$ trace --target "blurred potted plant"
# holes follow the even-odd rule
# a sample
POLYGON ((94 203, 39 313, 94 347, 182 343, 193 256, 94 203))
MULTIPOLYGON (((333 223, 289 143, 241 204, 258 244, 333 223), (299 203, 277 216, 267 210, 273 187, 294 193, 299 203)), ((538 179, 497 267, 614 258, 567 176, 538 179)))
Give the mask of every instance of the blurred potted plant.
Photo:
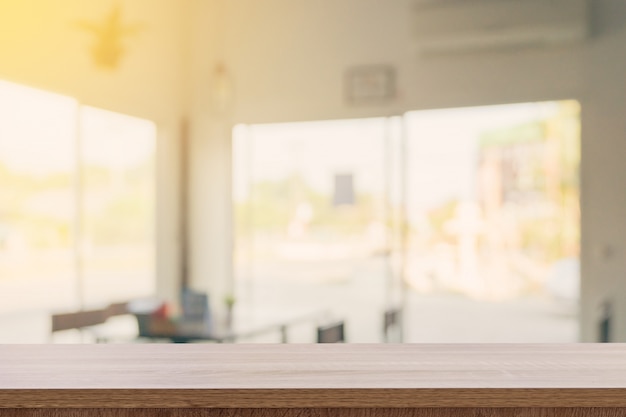
POLYGON ((234 303, 235 305, 236 300, 233 294, 228 294, 224 297, 224 301, 226 308, 226 326, 230 329, 232 325, 233 315, 234 303))

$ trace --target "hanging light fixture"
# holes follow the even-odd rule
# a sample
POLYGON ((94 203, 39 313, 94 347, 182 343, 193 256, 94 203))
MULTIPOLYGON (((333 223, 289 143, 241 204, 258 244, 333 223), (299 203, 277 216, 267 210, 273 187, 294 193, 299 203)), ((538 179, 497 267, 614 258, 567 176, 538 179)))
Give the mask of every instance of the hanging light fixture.
POLYGON ((212 78, 213 79, 212 86, 213 105, 215 110, 219 113, 227 113, 232 109, 233 101, 233 86, 231 77, 225 65, 220 62, 215 67, 213 71, 212 78))

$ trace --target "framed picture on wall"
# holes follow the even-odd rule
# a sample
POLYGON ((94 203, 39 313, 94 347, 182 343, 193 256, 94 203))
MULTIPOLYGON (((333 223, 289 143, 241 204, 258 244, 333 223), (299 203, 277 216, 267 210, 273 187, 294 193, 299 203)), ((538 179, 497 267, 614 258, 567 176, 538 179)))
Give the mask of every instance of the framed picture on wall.
POLYGON ((347 101, 352 104, 363 104, 384 102, 395 98, 396 93, 395 78, 395 70, 392 66, 386 65, 374 65, 370 66, 362 66, 350 68, 347 72, 346 77, 346 91, 347 101))

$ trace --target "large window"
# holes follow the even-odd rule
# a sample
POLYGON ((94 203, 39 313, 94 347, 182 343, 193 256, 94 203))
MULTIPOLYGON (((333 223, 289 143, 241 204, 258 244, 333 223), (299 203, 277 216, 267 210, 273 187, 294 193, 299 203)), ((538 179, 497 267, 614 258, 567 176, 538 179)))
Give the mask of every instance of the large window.
MULTIPOLYGON (((309 326, 320 320, 347 320, 347 339, 354 342, 376 342, 380 340, 383 313, 386 308, 400 302, 394 295, 394 279, 390 269, 389 234, 388 227, 391 216, 388 200, 392 190, 390 179, 391 120, 383 118, 246 126, 236 128, 234 136, 234 199, 236 226, 235 262, 237 297, 250 312, 250 320, 272 319, 288 321, 302 317, 312 317, 309 326)), ((312 342, 313 332, 293 330, 289 340, 297 342, 312 342)))
POLYGON ((75 99, 0 81, 0 292, 1 296, 0 312, 38 308, 67 309, 97 303, 103 303, 152 293, 154 289, 154 159, 156 130, 154 124, 148 121, 79 105, 75 99))
POLYGON ((577 340, 577 310, 579 295, 579 255, 580 229, 579 194, 580 132, 579 105, 575 100, 411 112, 397 118, 238 126, 234 132, 235 273, 239 299, 258 317, 269 311, 286 319, 300 311, 330 310, 332 316, 346 321, 348 342, 380 342, 382 311, 403 304, 406 342, 573 342, 577 340))
POLYGON ((578 101, 561 101, 410 112, 406 116, 407 238, 405 278, 413 293, 412 315, 434 317, 436 325, 414 326, 408 333, 409 340, 420 342, 484 342, 576 342, 578 337, 577 314, 580 282, 579 274, 580 211, 579 206, 580 124, 578 101))

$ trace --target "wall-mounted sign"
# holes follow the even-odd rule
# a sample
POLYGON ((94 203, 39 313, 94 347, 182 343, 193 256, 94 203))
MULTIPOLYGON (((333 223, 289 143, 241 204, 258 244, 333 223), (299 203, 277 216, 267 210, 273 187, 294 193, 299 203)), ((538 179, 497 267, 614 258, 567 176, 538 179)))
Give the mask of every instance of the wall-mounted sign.
POLYGON ((375 65, 373 66, 362 66, 349 69, 346 75, 346 93, 348 102, 354 104, 361 104, 374 103, 388 101, 396 97, 396 82, 395 69, 387 65, 375 65))

